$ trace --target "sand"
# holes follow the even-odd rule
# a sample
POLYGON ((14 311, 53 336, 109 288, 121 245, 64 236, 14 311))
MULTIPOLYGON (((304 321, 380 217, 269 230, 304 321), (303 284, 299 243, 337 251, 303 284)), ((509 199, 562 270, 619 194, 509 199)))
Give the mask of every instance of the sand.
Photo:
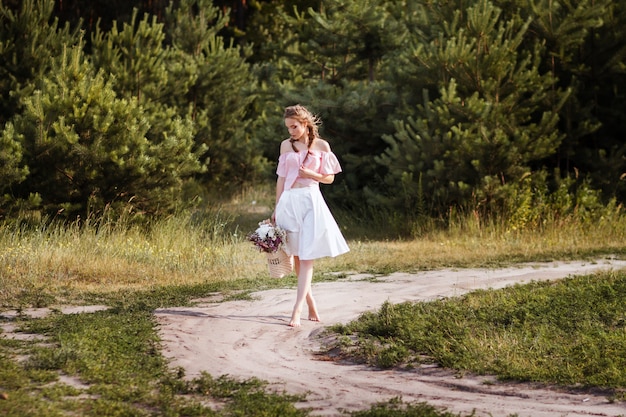
POLYGON ((190 379, 205 371, 215 377, 226 375, 238 379, 258 378, 269 382, 272 389, 292 394, 306 394, 306 400, 296 406, 311 409, 314 416, 341 416, 343 411, 365 410, 375 403, 399 397, 405 402, 424 402, 451 412, 466 415, 474 411, 476 416, 508 416, 516 413, 519 417, 588 416, 611 416, 626 415, 626 403, 612 403, 600 392, 566 390, 523 383, 504 383, 491 376, 459 375, 436 366, 428 366, 413 370, 378 370, 366 366, 329 361, 321 352, 325 341, 321 335, 324 326, 352 321, 365 311, 378 309, 383 302, 424 301, 457 296, 476 289, 500 288, 517 283, 557 279, 605 270, 626 268, 626 261, 604 260, 595 262, 557 262, 541 264, 526 264, 504 269, 475 269, 441 270, 411 274, 395 273, 372 280, 372 276, 355 274, 333 282, 313 283, 313 289, 322 323, 303 320, 300 329, 288 326, 295 295, 295 288, 275 289, 253 293, 253 300, 217 302, 213 299, 197 300, 193 307, 169 308, 156 311, 163 351, 173 367, 182 367, 190 379))

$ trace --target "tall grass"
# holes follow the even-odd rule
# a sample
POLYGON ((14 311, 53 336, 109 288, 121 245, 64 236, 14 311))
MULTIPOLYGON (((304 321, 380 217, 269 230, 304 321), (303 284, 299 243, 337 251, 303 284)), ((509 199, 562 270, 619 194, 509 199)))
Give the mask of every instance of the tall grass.
POLYGON ((114 291, 120 289, 145 289, 154 286, 186 284, 253 276, 260 272, 262 259, 244 243, 244 236, 236 232, 226 232, 227 219, 219 212, 199 220, 190 214, 184 214, 156 221, 148 225, 133 225, 110 221, 76 223, 69 226, 53 224, 36 228, 5 224, 0 227, 0 305, 13 304, 19 300, 21 294, 43 292, 62 294, 67 291, 90 292, 114 291))
MULTIPOLYGON (((44 305, 66 294, 142 289, 172 285, 189 285, 246 279, 253 280, 267 275, 265 259, 246 239, 247 233, 253 231, 257 222, 270 216, 273 197, 268 190, 248 190, 223 205, 206 211, 184 212, 170 217, 139 224, 130 219, 91 218, 68 225, 53 222, 32 224, 16 222, 0 223, 0 306, 44 305)), ((431 224, 403 222, 392 218, 372 215, 367 219, 345 212, 337 212, 337 219, 348 239, 351 252, 334 259, 323 259, 316 263, 316 274, 332 271, 364 271, 383 273, 399 270, 409 271, 449 267, 499 266, 514 262, 588 258, 609 255, 622 256, 626 251, 626 218, 616 209, 592 220, 552 219, 544 222, 539 229, 514 229, 503 223, 484 224, 471 214, 455 217, 443 228, 431 224), (403 237, 398 235, 402 226, 406 229, 403 237)))

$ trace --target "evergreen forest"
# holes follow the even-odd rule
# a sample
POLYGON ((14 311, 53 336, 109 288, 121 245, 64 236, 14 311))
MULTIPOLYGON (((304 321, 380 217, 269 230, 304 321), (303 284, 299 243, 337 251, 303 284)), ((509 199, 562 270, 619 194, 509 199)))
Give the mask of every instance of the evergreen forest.
POLYGON ((617 0, 258 0, 222 1, 200 0, 0 0, 0 218, 10 219, 28 214, 69 220, 109 212, 159 216, 196 205, 208 205, 244 187, 273 183, 280 141, 288 136, 282 118, 284 106, 301 103, 321 117, 321 130, 344 167, 332 186, 321 187, 331 207, 364 216, 382 212, 413 224, 432 219, 444 222, 455 213, 470 213, 480 219, 501 218, 518 228, 536 227, 546 215, 593 217, 601 208, 622 206, 626 199, 626 4, 617 0))

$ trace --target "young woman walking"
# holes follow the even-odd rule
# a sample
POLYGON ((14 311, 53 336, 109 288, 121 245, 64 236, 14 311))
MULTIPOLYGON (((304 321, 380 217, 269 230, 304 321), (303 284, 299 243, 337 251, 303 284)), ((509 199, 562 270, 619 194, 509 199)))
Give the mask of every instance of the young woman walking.
POLYGON ((318 131, 320 120, 301 104, 285 108, 284 122, 290 136, 281 143, 279 160, 277 169, 276 206, 273 217, 276 224, 287 231, 286 253, 294 257, 295 270, 298 280, 296 300, 289 325, 298 328, 301 324, 301 314, 305 300, 308 306, 308 319, 314 321, 321 321, 311 289, 314 260, 323 257, 334 257, 348 252, 349 248, 319 189, 319 183, 331 184, 336 174, 342 171, 337 158, 327 141, 321 138, 318 131))

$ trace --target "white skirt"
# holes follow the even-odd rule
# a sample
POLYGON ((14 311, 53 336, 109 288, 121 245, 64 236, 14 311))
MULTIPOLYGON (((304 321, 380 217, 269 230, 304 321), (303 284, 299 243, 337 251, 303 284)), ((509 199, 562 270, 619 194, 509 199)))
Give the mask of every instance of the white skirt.
POLYGON ((317 185, 308 187, 291 189, 283 192, 277 204, 275 211, 276 224, 287 231, 287 243, 285 251, 290 255, 294 255, 303 260, 311 260, 326 257, 334 257, 348 252, 349 248, 317 185))

